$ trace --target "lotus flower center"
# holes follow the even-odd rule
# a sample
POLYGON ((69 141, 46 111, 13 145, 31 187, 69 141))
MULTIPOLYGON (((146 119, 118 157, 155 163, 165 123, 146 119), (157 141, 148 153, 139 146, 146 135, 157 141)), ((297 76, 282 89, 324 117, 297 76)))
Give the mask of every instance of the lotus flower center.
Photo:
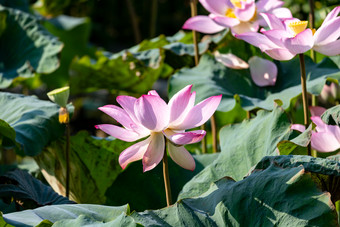
POLYGON ((234 7, 238 8, 242 8, 242 4, 240 3, 243 1, 247 1, 245 0, 230 0, 230 1, 234 6, 234 7))
POLYGON ((233 9, 229 8, 226 10, 225 16, 231 18, 236 18, 236 16, 233 9))
POLYGON ((295 21, 297 22, 292 22, 288 24, 288 26, 292 31, 294 34, 295 35, 296 35, 303 31, 307 28, 308 21, 295 21))

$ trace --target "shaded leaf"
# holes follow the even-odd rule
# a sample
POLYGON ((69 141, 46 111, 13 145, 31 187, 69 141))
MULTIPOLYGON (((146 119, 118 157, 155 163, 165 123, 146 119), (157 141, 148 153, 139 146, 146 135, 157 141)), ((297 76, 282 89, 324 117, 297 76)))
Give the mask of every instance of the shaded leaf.
POLYGON ((69 204, 74 202, 70 201, 66 198, 61 196, 55 192, 53 190, 51 187, 45 185, 41 182, 26 172, 18 169, 8 172, 4 175, 0 176, 0 198, 5 199, 17 201, 21 208, 26 209, 30 209, 35 208, 46 205, 61 204, 69 204))
POLYGON ((64 86, 69 83, 69 69, 72 61, 76 56, 79 57, 86 55, 93 57, 95 56, 94 52, 94 48, 90 48, 88 44, 91 28, 91 23, 89 18, 79 18, 62 15, 48 20, 45 20, 43 24, 46 29, 54 35, 58 37, 65 45, 61 53, 60 63, 60 67, 54 72, 48 75, 44 75, 41 77, 42 81, 46 83, 51 88, 58 88, 64 86))
POLYGON ((154 82, 160 77, 163 72, 164 55, 164 51, 157 49, 153 49, 134 54, 127 52, 123 55, 118 57, 110 56, 100 52, 97 53, 97 59, 93 61, 90 57, 86 56, 74 61, 71 66, 71 79, 70 83, 73 88, 71 92, 77 93, 90 92, 100 89, 119 90, 123 90, 129 92, 142 94, 151 89, 154 82))
POLYGON ((340 162, 336 160, 328 159, 316 158, 305 155, 299 156, 287 156, 283 156, 265 157, 255 166, 255 171, 262 170, 267 168, 273 164, 282 168, 291 168, 296 167, 303 166, 306 172, 310 172, 313 180, 318 186, 322 191, 326 191, 330 192, 333 203, 336 201, 340 200, 340 162))
POLYGON ((21 77, 33 77, 35 73, 51 73, 59 67, 58 55, 64 45, 60 42, 43 28, 35 17, 29 14, 19 10, 4 7, 0 5, 0 46, 1 50, 0 59, 0 88, 5 88, 11 85, 14 78, 21 77))
MULTIPOLYGON (((70 198, 79 203, 105 203, 106 200, 105 193, 107 189, 117 177, 122 170, 118 163, 118 157, 120 152, 131 144, 118 140, 111 140, 92 138, 86 131, 80 131, 76 136, 71 136, 70 141, 70 198)), ((66 173, 65 140, 61 139, 50 144, 40 155, 35 158, 44 176, 51 186, 60 194, 65 195, 66 173)))
MULTIPOLYGON (((15 141, 21 145, 20 149, 18 151, 20 155, 26 155, 33 156, 39 154, 47 144, 63 135, 64 131, 64 126, 60 124, 58 120, 59 106, 49 101, 43 101, 34 96, 27 96, 16 94, 1 92, 0 95, 0 105, 4 111, 0 111, 0 118, 6 122, 15 130, 16 134, 15 141)), ((68 108, 71 113, 73 112, 73 107, 69 106, 68 108)))
MULTIPOLYGON (((107 200, 106 204, 111 205, 120 205, 128 203, 133 210, 142 211, 148 209, 158 209, 166 206, 164 183, 162 170, 162 166, 160 163, 154 170, 143 173, 142 161, 139 161, 131 164, 121 173, 106 192, 107 200), (135 190, 137 186, 139 190, 135 190)), ((196 167, 194 171, 190 171, 182 168, 172 161, 172 160, 169 156, 169 174, 173 201, 177 198, 178 194, 186 183, 207 166, 215 160, 218 154, 207 154, 203 155, 193 155, 196 163, 196 167)))

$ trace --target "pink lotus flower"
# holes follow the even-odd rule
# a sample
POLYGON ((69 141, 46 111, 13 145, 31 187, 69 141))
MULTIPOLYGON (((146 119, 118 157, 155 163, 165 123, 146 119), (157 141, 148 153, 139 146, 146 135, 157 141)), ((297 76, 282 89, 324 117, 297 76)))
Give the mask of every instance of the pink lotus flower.
POLYGON ((122 106, 108 105, 98 108, 116 120, 124 127, 108 124, 97 125, 96 128, 100 129, 110 135, 123 141, 132 142, 147 137, 147 138, 129 147, 122 152, 119 157, 119 163, 123 169, 130 163, 142 159, 143 167, 144 172, 152 169, 162 160, 165 147, 165 140, 164 136, 169 140, 168 147, 169 156, 181 167, 194 171, 195 167, 195 162, 193 158, 183 145, 200 142, 207 132, 200 130, 185 132, 186 129, 194 128, 203 124, 210 118, 217 108, 221 100, 221 95, 208 98, 194 106, 195 92, 191 93, 192 84, 184 88, 174 95, 167 104, 161 99, 156 91, 149 91, 147 95, 142 95, 139 99, 129 96, 117 96, 117 102, 122 106))
POLYGON ((209 34, 218 32, 230 27, 233 34, 240 34, 246 32, 257 32, 259 25, 265 25, 263 20, 258 17, 258 13, 265 12, 274 14, 281 18, 291 18, 292 16, 290 11, 286 8, 280 8, 284 3, 283 1, 275 0, 260 0, 255 3, 255 0, 199 0, 206 10, 210 12, 210 16, 198 16, 188 19, 183 26, 183 29, 195 30, 200 32, 209 34))
MULTIPOLYGON (((323 122, 320 116, 325 110, 325 109, 321 107, 318 107, 313 110, 318 115, 310 117, 316 126, 315 131, 312 131, 311 142, 311 144, 312 148, 320 152, 332 152, 340 148, 340 130, 339 126, 335 125, 328 125, 323 122)), ((293 124, 290 128, 301 132, 305 131, 305 126, 298 124, 293 124)))
POLYGON ((301 54, 311 49, 312 49, 325 55, 332 56, 340 54, 340 40, 338 39, 340 35, 340 17, 338 17, 340 10, 340 6, 335 8, 328 14, 320 28, 315 32, 307 28, 307 21, 300 21, 299 19, 293 18, 281 20, 273 14, 263 13, 260 14, 266 21, 270 29, 268 31, 261 29, 262 34, 259 33, 249 32, 234 36, 251 44, 260 48, 264 52, 276 60, 290 60, 297 54, 301 54))
POLYGON ((250 68, 250 72, 252 79, 256 85, 261 87, 268 86, 274 86, 276 82, 277 76, 278 71, 276 65, 272 62, 268 60, 255 56, 251 57, 249 60, 249 64, 244 61, 231 53, 227 54, 220 54, 219 52, 215 52, 215 59, 229 68, 236 69, 245 69, 250 68))
POLYGON ((328 125, 324 123, 320 117, 316 116, 315 116, 311 118, 312 120, 316 125, 315 132, 313 130, 311 140, 311 146, 316 150, 320 152, 331 152, 336 150, 340 148, 340 130, 339 126, 335 125, 328 125))

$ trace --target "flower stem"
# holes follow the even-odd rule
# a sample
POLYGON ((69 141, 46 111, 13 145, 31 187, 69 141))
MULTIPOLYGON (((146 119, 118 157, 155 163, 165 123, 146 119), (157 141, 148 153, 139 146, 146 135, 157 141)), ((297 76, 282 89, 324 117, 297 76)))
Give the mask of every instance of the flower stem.
POLYGON ((173 204, 172 203, 171 191, 169 175, 168 166, 168 160, 166 148, 168 146, 165 146, 165 148, 163 156, 163 174, 165 189, 166 197, 167 207, 168 207, 173 204))
MULTIPOLYGON (((196 31, 194 30, 192 30, 193 38, 194 47, 195 57, 195 65, 198 65, 199 59, 199 54, 198 39, 198 35, 196 31)), ((197 0, 190 0, 191 16, 192 17, 198 16, 197 15, 197 0)))
POLYGON ((211 123, 212 138, 213 152, 213 153, 217 153, 218 149, 217 144, 218 143, 217 136, 216 121, 215 117, 213 114, 211 118, 210 117, 211 123))
POLYGON ((152 0, 151 11, 150 29, 150 38, 153 38, 156 34, 156 24, 157 20, 158 6, 158 0, 152 0))
POLYGON ((70 181, 70 158, 69 160, 70 154, 70 126, 69 122, 67 123, 66 124, 66 146, 65 150, 66 160, 66 197, 70 198, 69 197, 70 186, 69 188, 70 181))
POLYGON ((129 12, 133 29, 135 41, 136 43, 140 43, 142 39, 141 36, 140 29, 139 31, 138 19, 137 15, 135 11, 135 9, 131 0, 126 0, 127 7, 129 12))
POLYGON ((251 112, 249 111, 245 112, 247 113, 247 119, 250 119, 251 117, 251 112))
MULTIPOLYGON (((307 95, 306 80, 306 73, 305 66, 304 55, 303 54, 299 54, 300 65, 301 75, 302 96, 303 101, 304 119, 304 124, 306 128, 307 128, 309 124, 309 120, 308 103, 307 95)), ((311 148, 310 143, 307 148, 308 154, 309 155, 311 155, 311 148)))
MULTIPOLYGON (((196 31, 194 30, 192 30, 193 40, 195 56, 195 65, 197 66, 199 62, 199 54, 198 39, 198 35, 196 31)), ((192 17, 197 16, 197 0, 190 0, 191 16, 192 17)), ((202 146, 202 153, 206 153, 207 151, 207 141, 206 137, 204 137, 201 142, 202 146)), ((205 130, 205 125, 204 123, 201 127, 201 130, 205 130)))

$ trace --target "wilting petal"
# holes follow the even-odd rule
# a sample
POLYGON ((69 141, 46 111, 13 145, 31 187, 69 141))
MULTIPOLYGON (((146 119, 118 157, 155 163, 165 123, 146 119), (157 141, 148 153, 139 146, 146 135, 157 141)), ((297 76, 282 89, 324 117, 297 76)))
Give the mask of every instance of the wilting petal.
POLYGON ((312 118, 311 116, 311 119, 316 126, 315 130, 316 129, 319 132, 323 132, 328 130, 327 127, 328 125, 323 122, 321 118, 322 117, 317 116, 313 116, 312 118))
POLYGON ((122 152, 119 156, 119 163, 123 170, 124 169, 125 169, 128 164, 135 161, 142 159, 145 153, 146 152, 150 142, 150 137, 145 140, 137 143, 129 147, 122 152))
POLYGON ((150 90, 148 93, 148 95, 152 95, 160 97, 158 93, 156 93, 158 92, 154 90, 150 90))
POLYGON ((225 27, 223 27, 215 23, 210 17, 206 16, 196 16, 188 19, 184 24, 182 28, 184 29, 193 30, 204 33, 209 34, 215 33, 221 31, 225 29, 225 27))
POLYGON ((304 132, 305 130, 305 126, 300 124, 293 124, 291 127, 292 130, 296 130, 300 132, 304 132))
POLYGON ((170 143, 168 143, 168 150, 169 154, 173 161, 183 168, 193 171, 195 168, 195 162, 191 154, 182 146, 175 146, 170 143))
POLYGON ((279 47, 271 41, 264 35, 259 33, 252 32, 248 32, 246 33, 235 35, 236 38, 243 40, 259 48, 263 51, 277 47, 279 47))
POLYGON ((124 128, 109 124, 103 124, 99 125, 96 125, 95 127, 116 138, 127 142, 132 142, 144 137, 148 135, 146 134, 142 135, 130 130, 128 130, 124 128))
POLYGON ((311 29, 307 29, 298 34, 293 38, 288 38, 284 40, 284 44, 287 49, 292 53, 295 54, 300 54, 304 53, 312 48, 314 43, 313 34, 311 29))
POLYGON ((286 49, 282 48, 274 48, 264 51, 264 52, 274 59, 281 61, 288 60, 292 59, 295 55, 296 54, 293 54, 286 49))
POLYGON ((309 109, 311 113, 312 116, 318 116, 320 117, 326 110, 325 108, 318 106, 310 106, 309 109))
POLYGON ((157 96, 149 95, 143 95, 136 101, 134 110, 135 110, 137 120, 145 127, 153 131, 159 132, 161 131, 168 125, 170 116, 169 117, 169 112, 168 107, 164 100, 157 96))
POLYGON ((199 103, 191 109, 191 110, 187 115, 187 116, 181 124, 177 126, 172 128, 172 129, 177 130, 183 130, 187 129, 194 128, 203 124, 211 117, 217 108, 221 100, 222 96, 223 95, 218 95, 220 96, 213 96, 206 99, 199 103))
POLYGON ((318 52, 325 55, 330 56, 335 56, 340 54, 340 39, 335 41, 334 41, 324 45, 314 45, 313 49, 318 52))
POLYGON ((258 31, 259 27, 258 23, 256 22, 241 22, 240 24, 233 27, 231 27, 231 31, 234 36, 237 34, 250 33, 248 32, 256 33, 258 31))
POLYGON ((206 134, 207 133, 203 130, 194 130, 196 131, 191 131, 187 132, 177 133, 168 137, 174 143, 180 145, 190 144, 199 142, 203 139, 206 134))
POLYGON ((261 13, 260 15, 262 16, 271 30, 276 29, 281 30, 285 30, 285 28, 282 22, 279 18, 274 15, 267 13, 261 13))
POLYGON ((235 8, 235 14, 237 18, 241 21, 246 22, 252 19, 253 18, 256 11, 256 6, 254 1, 249 2, 249 3, 242 1, 241 2, 241 3, 243 7, 241 8, 235 8))
POLYGON ((222 15, 224 16, 226 12, 228 7, 226 1, 224 0, 199 0, 200 2, 207 11, 214 14, 218 15, 222 15))
POLYGON ((211 16, 211 17, 216 24, 217 24, 224 27, 232 27, 240 24, 240 21, 238 19, 234 18, 227 17, 223 16, 211 16))
POLYGON ((143 157, 143 172, 145 172, 151 170, 159 164, 163 157, 165 148, 165 144, 164 137, 162 133, 152 133, 150 137, 150 142, 146 152, 145 153, 143 157))
POLYGON ((248 63, 247 63, 241 59, 234 55, 230 53, 226 54, 221 54, 217 51, 216 53, 215 51, 215 59, 219 62, 228 67, 234 69, 245 69, 249 68, 249 67, 248 63))
POLYGON ((270 11, 268 11, 277 17, 281 19, 288 18, 292 18, 292 14, 290 10, 287 8, 278 8, 274 9, 270 11))
POLYGON ((273 0, 259 0, 258 2, 257 0, 256 6, 258 11, 261 12, 267 12, 271 10, 282 6, 284 3, 283 1, 273 0))
POLYGON ((277 77, 277 73, 278 71, 276 65, 272 62, 268 60, 255 56, 254 56, 249 59, 250 71, 252 79, 256 85, 263 87, 264 86, 274 86, 276 82, 277 77))
POLYGON ((340 34, 340 17, 339 17, 329 21, 318 29, 315 33, 314 35, 314 39, 315 45, 324 45, 335 41, 339 38, 340 34))
POLYGON ((321 27, 325 24, 329 22, 331 20, 337 17, 340 12, 340 6, 335 7, 330 13, 328 13, 321 26, 321 27))
POLYGON ((340 148, 340 144, 339 142, 332 133, 328 132, 312 132, 311 143, 312 148, 320 152, 331 152, 336 150, 340 148))
POLYGON ((195 101, 195 92, 191 93, 191 91, 192 85, 189 85, 184 88, 175 94, 170 100, 168 104, 168 105, 170 109, 170 122, 169 127, 180 124, 194 105, 195 101))

